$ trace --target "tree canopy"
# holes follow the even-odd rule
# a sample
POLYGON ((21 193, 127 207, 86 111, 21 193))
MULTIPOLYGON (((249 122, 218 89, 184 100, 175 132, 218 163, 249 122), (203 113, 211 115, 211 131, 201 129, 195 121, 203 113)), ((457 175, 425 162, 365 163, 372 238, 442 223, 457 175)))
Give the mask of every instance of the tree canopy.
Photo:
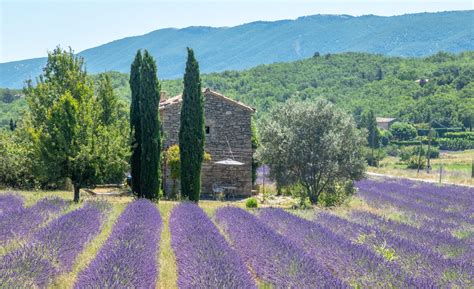
POLYGON ((297 102, 291 101, 272 110, 270 116, 263 120, 260 132, 261 138, 261 146, 259 150, 259 154, 263 162, 269 165, 272 176, 277 180, 283 180, 290 184, 298 184, 302 185, 312 204, 318 203, 319 197, 323 192, 335 192, 338 186, 350 181, 359 179, 363 176, 365 169, 365 161, 362 148, 366 142, 365 138, 356 127, 354 121, 347 115, 326 100, 319 99, 313 102, 297 102))
MULTIPOLYGON (((106 181, 121 181, 126 167, 126 139, 127 131, 123 132, 123 118, 118 117, 119 113, 118 107, 108 105, 104 106, 103 96, 95 97, 93 83, 87 76, 82 59, 74 54, 72 50, 66 51, 59 47, 48 54, 48 62, 36 85, 30 81, 25 89, 29 110, 23 125, 30 135, 29 139, 33 142, 33 149, 37 151, 37 166, 42 168, 35 170, 41 173, 40 181, 44 183, 58 182, 70 179, 74 187, 74 201, 79 201, 79 191, 82 187, 106 181), (103 119, 103 111, 108 110, 117 117, 107 120, 103 119), (101 113, 95 113, 96 106, 101 113)), ((107 89, 107 85, 99 85, 99 95, 107 91, 108 103, 116 103, 114 93, 107 89)))
MULTIPOLYGON (((403 122, 420 123, 432 122, 433 127, 440 127, 439 123, 443 126, 453 127, 462 126, 472 128, 474 100, 474 52, 470 51, 457 54, 453 54, 441 52, 425 58, 409 58, 393 57, 364 53, 346 53, 326 55, 293 62, 262 65, 243 71, 227 71, 202 75, 202 85, 218 91, 232 98, 257 108, 256 118, 261 120, 274 106, 292 99, 298 101, 324 98, 356 117, 358 112, 371 108, 376 116, 394 117, 403 122), (378 75, 382 70, 382 80, 378 75)), ((19 120, 21 110, 25 107, 24 98, 19 97, 11 103, 0 102, 0 124, 7 126, 10 119, 19 120)), ((109 72, 114 90, 120 99, 130 101, 131 94, 128 82, 130 76, 116 72, 109 72)), ((183 91, 182 79, 161 81, 162 89, 170 95, 177 95, 183 91)))

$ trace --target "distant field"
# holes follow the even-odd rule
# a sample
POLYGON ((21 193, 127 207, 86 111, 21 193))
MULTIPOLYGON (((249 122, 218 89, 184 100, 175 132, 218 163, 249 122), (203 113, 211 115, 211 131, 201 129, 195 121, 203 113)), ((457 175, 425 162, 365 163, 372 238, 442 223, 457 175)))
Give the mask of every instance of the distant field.
POLYGON ((387 288, 428 287, 472 288, 474 284, 472 260, 474 239, 474 188, 433 184, 396 179, 376 178, 357 182, 358 194, 338 208, 326 209, 293 210, 286 208, 267 208, 246 210, 243 202, 200 201, 199 206, 161 200, 158 205, 147 201, 135 201, 129 197, 111 197, 103 198, 83 196, 83 204, 70 203, 72 192, 0 192, 0 284, 7 287, 22 287, 77 288, 136 287, 175 288, 180 287, 220 288, 323 287, 387 288))
POLYGON ((471 177, 472 163, 474 159, 474 150, 465 150, 467 151, 453 152, 440 152, 440 158, 431 160, 432 170, 428 173, 424 170, 417 171, 416 169, 407 169, 405 165, 399 162, 398 158, 394 157, 387 157, 380 162, 380 167, 368 167, 369 172, 394 176, 434 181, 439 182, 440 174, 440 167, 443 167, 441 179, 442 183, 449 183, 469 185, 474 185, 474 179, 471 177))

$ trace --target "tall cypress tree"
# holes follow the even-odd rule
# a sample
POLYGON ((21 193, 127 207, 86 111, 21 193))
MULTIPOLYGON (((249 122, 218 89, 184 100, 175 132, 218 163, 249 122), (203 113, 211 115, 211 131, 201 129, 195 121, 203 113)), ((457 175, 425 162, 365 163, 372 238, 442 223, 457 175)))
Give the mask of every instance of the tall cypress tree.
POLYGON ((188 55, 184 78, 184 88, 182 96, 182 101, 179 138, 181 170, 181 193, 190 200, 195 201, 199 201, 201 186, 201 169, 204 153, 205 134, 204 125, 204 110, 203 105, 204 101, 201 86, 201 82, 198 63, 196 60, 192 49, 188 48, 188 55))
POLYGON ((140 76, 142 63, 142 56, 139 49, 131 66, 130 79, 131 98, 130 115, 131 151, 132 151, 130 160, 132 181, 132 190, 138 197, 142 197, 140 190, 140 169, 141 165, 140 162, 141 148, 140 144, 141 140, 140 108, 139 104, 140 100, 141 88, 140 76))
POLYGON ((367 137, 368 145, 371 149, 371 157, 369 161, 369 165, 377 165, 377 160, 375 159, 374 150, 379 148, 380 140, 380 133, 377 127, 377 124, 375 115, 372 109, 368 109, 370 110, 365 111, 362 116, 362 122, 363 126, 367 129, 368 133, 367 137))
POLYGON ((157 78, 157 69, 155 61, 151 55, 145 49, 143 56, 141 68, 140 79, 141 86, 140 101, 139 108, 140 106, 141 142, 141 155, 140 159, 141 165, 140 174, 140 191, 146 199, 157 199, 159 196, 159 192, 161 184, 161 128, 159 114, 160 90, 160 85, 157 78))

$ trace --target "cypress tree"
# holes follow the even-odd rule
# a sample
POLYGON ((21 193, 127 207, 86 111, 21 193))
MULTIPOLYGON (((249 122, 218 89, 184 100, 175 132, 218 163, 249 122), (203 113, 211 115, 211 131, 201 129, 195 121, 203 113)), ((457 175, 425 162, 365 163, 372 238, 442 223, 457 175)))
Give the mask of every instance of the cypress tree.
POLYGON ((11 131, 14 131, 16 127, 16 123, 14 122, 12 118, 10 120, 9 126, 11 131))
POLYGON ((201 166, 203 161, 204 153, 205 132, 204 127, 204 110, 203 105, 204 101, 201 86, 201 82, 198 63, 196 60, 192 49, 188 48, 188 55, 184 78, 184 88, 182 96, 182 101, 179 138, 181 170, 181 192, 183 196, 188 198, 193 201, 199 201, 201 186, 201 166))
POLYGON ((143 56, 140 72, 140 80, 141 86, 140 101, 139 105, 140 109, 141 138, 140 177, 140 191, 146 199, 157 199, 159 196, 159 192, 161 184, 161 128, 159 116, 160 86, 157 77, 157 69, 155 61, 151 55, 145 49, 143 56))
POLYGON ((371 149, 371 157, 369 161, 369 165, 377 165, 377 161, 375 158, 374 153, 374 149, 378 149, 379 147, 380 137, 380 133, 377 127, 377 124, 375 115, 372 109, 368 109, 370 110, 364 112, 362 116, 362 120, 363 126, 367 129, 368 133, 367 137, 368 145, 371 149))
POLYGON ((142 64, 142 56, 139 49, 131 66, 130 79, 131 98, 130 115, 131 150, 131 157, 130 161, 132 181, 132 190, 138 197, 142 197, 140 190, 140 165, 141 146, 140 148, 141 136, 140 111, 139 105, 141 85, 140 80, 140 71, 142 64))

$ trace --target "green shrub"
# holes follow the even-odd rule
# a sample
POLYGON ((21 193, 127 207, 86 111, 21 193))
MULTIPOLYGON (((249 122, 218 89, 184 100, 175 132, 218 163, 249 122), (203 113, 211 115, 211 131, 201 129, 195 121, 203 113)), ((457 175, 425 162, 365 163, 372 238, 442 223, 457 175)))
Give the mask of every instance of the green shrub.
POLYGON ((419 169, 417 168, 423 169, 425 168, 426 160, 427 159, 423 156, 419 157, 420 156, 411 156, 406 162, 407 168, 410 169, 419 169))
POLYGON ((392 133, 390 131, 381 129, 383 130, 380 130, 380 134, 381 134, 380 138, 380 142, 383 147, 385 147, 390 144, 390 141, 393 137, 392 133))
POLYGON ((338 206, 342 204, 349 197, 354 194, 355 190, 355 189, 352 182, 348 181, 348 182, 335 186, 335 189, 329 191, 329 190, 323 192, 320 197, 320 204, 325 207, 329 207, 338 206))
POLYGON ((396 140, 405 141, 414 139, 417 135, 417 131, 415 127, 412 125, 408 123, 400 122, 395 122, 390 128, 390 132, 396 140))
POLYGON ((398 146, 393 144, 389 144, 389 145, 385 147, 385 153, 390 156, 396 157, 400 155, 401 151, 401 150, 398 146))
POLYGON ((258 207, 258 203, 256 199, 254 198, 249 198, 248 200, 247 198, 246 204, 245 202, 247 208, 256 208, 258 207))
MULTIPOLYGON (((428 152, 428 148, 425 146, 421 148, 420 146, 413 146, 411 147, 406 147, 400 148, 400 154, 399 152, 400 160, 403 161, 407 161, 412 157, 418 157, 420 154, 420 148, 421 150, 421 156, 426 157, 427 157, 428 152)), ((439 149, 431 145, 430 149, 430 153, 429 157, 433 159, 434 158, 438 158, 439 156, 439 149)))

